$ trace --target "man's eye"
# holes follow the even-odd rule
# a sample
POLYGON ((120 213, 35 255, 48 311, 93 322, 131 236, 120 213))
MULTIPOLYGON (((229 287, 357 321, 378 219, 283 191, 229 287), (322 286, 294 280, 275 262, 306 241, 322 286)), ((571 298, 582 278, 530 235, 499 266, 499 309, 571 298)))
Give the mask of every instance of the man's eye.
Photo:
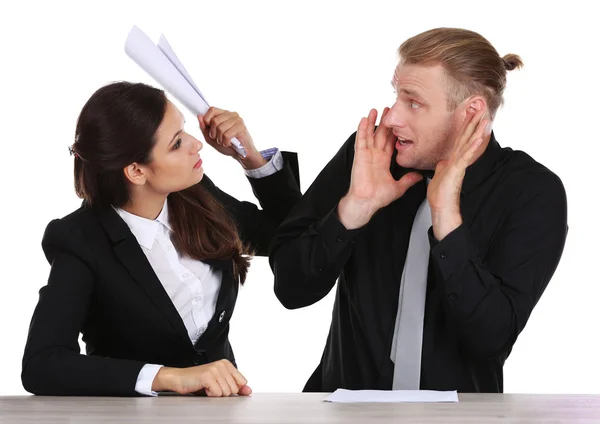
POLYGON ((410 102, 410 106, 412 109, 416 109, 420 107, 421 106, 417 103, 413 101, 410 102))

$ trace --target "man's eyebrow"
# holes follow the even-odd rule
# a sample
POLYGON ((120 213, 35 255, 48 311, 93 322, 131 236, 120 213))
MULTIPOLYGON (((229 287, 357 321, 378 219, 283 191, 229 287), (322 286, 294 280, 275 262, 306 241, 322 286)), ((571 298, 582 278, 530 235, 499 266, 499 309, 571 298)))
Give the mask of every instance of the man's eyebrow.
POLYGON ((411 96, 422 98, 423 96, 419 93, 416 91, 410 89, 402 88, 398 91, 411 96))
MULTIPOLYGON (((410 89, 404 88, 402 88, 398 91, 404 93, 410 96, 423 97, 421 94, 416 91, 410 89)), ((394 89, 395 91, 397 87, 397 81, 395 78, 391 80, 390 83, 394 89)))

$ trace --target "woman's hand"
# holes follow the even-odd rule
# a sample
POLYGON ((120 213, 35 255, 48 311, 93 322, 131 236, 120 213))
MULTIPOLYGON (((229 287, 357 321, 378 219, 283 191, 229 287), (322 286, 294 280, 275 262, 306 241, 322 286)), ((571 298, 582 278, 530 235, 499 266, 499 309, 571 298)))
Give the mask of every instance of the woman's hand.
POLYGON ((266 164, 266 160, 262 156, 256 148, 243 120, 236 112, 232 112, 214 107, 210 107, 205 115, 198 115, 200 128, 207 143, 224 155, 233 157, 246 169, 256 169, 266 164), (247 154, 245 158, 238 154, 232 145, 231 141, 234 137, 238 139, 244 148, 247 154))
POLYGON ((210 397, 225 397, 236 394, 246 396, 250 395, 252 392, 251 388, 247 386, 247 381, 243 375, 236 369, 230 361, 224 359, 204 365, 186 368, 176 368, 164 367, 160 369, 155 378, 152 385, 152 391, 172 391, 181 394, 204 394, 210 397))

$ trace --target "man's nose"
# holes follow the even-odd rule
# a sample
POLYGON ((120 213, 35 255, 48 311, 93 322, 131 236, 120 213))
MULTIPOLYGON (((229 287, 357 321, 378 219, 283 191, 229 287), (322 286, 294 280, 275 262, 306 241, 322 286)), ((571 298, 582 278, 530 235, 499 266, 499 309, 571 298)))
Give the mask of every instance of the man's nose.
POLYGON ((406 121, 404 117, 404 112, 401 107, 401 105, 398 100, 392 107, 387 114, 384 120, 383 124, 388 127, 399 127, 401 128, 406 126, 406 121))

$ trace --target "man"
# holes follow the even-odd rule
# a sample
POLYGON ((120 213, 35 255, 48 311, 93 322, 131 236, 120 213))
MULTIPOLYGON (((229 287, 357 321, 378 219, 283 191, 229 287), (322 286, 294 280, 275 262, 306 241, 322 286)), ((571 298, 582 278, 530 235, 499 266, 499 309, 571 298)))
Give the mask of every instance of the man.
POLYGON ((270 249, 270 262, 275 275, 275 293, 284 306, 291 309, 310 305, 325 297, 339 279, 330 331, 322 359, 304 390, 329 392, 338 389, 424 389, 469 392, 503 392, 502 366, 559 263, 567 232, 566 194, 559 177, 524 153, 500 147, 490 127, 502 100, 507 71, 523 65, 520 58, 513 54, 500 57, 492 45, 479 34, 466 30, 439 28, 412 37, 401 45, 393 82, 398 97, 391 109, 384 109, 379 126, 375 129, 377 113, 374 109, 324 169, 279 229, 270 249))

